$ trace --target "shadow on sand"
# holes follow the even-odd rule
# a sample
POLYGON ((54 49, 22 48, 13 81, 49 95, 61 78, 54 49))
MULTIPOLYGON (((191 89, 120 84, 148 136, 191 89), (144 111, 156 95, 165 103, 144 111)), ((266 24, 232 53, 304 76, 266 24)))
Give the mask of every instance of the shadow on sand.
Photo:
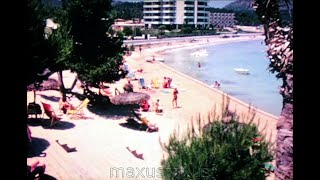
POLYGON ((126 128, 134 130, 142 131, 146 131, 147 129, 148 128, 144 125, 139 123, 135 120, 131 118, 130 118, 124 123, 120 123, 119 125, 126 128))
POLYGON ((41 97, 47 100, 54 102, 58 102, 60 99, 60 97, 53 96, 41 95, 40 94, 41 97))
POLYGON ((90 108, 88 105, 88 110, 93 113, 107 119, 115 120, 119 120, 119 119, 132 116, 132 112, 129 110, 131 109, 135 110, 139 108, 139 105, 116 105, 108 104, 103 106, 99 105, 91 106, 90 108))
POLYGON ((51 127, 50 128, 50 123, 51 123, 50 119, 44 119, 46 118, 40 119, 35 119, 31 118, 33 119, 28 119, 28 125, 31 126, 42 126, 42 128, 46 129, 63 130, 74 128, 75 126, 74 124, 66 121, 61 120, 51 127))
POLYGON ((40 180, 58 180, 56 178, 50 175, 46 174, 45 174, 41 176, 42 177, 38 179, 40 180))
POLYGON ((47 154, 42 152, 47 149, 49 147, 50 143, 46 140, 41 138, 33 137, 32 138, 32 142, 28 144, 28 148, 27 155, 28 158, 35 157, 43 157, 47 154))

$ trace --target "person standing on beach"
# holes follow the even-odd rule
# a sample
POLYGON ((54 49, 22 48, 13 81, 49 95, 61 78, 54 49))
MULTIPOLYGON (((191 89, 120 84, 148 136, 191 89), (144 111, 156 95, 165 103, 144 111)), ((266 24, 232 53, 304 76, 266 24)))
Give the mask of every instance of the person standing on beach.
POLYGON ((139 46, 140 56, 142 51, 142 46, 140 44, 139 46))
POLYGON ((177 88, 175 88, 173 92, 173 98, 172 102, 173 108, 177 108, 178 106, 177 107, 177 102, 178 94, 177 96, 178 92, 177 88))

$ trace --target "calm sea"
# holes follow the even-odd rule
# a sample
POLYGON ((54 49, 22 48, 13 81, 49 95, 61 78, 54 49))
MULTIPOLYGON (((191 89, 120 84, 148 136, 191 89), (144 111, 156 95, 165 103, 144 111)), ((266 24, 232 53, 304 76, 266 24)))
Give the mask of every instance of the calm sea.
POLYGON ((252 41, 234 42, 217 45, 201 47, 178 49, 166 51, 164 56, 165 60, 165 64, 183 73, 210 85, 217 81, 221 84, 220 89, 230 95, 235 97, 260 109, 275 115, 279 117, 282 106, 282 98, 279 93, 279 87, 281 84, 281 80, 277 80, 274 74, 271 73, 267 68, 269 64, 269 61, 266 56, 266 47, 262 40, 250 40, 252 41), (189 54, 199 49, 206 49, 209 55, 204 57, 198 57, 192 56, 189 54), (233 68, 242 68, 249 69, 250 73, 249 75, 242 75, 235 72, 233 68), (201 68, 197 67, 200 62, 201 68))

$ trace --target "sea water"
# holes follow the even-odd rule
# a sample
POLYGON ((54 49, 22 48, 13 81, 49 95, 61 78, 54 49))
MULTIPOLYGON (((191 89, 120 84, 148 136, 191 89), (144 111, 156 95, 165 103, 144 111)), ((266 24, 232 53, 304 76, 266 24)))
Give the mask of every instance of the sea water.
POLYGON ((279 80, 267 69, 269 64, 269 59, 267 58, 266 47, 263 40, 249 40, 251 41, 234 42, 208 46, 188 48, 169 50, 164 54, 165 64, 191 77, 201 81, 209 85, 213 85, 216 80, 220 85, 220 89, 228 94, 262 110, 277 116, 279 116, 282 108, 282 98, 279 92, 279 88, 281 85, 281 80, 279 80), (208 53, 208 56, 192 56, 190 54, 200 49, 206 49, 208 53), (238 68, 249 69, 249 74, 247 75, 239 74, 233 69, 238 68))

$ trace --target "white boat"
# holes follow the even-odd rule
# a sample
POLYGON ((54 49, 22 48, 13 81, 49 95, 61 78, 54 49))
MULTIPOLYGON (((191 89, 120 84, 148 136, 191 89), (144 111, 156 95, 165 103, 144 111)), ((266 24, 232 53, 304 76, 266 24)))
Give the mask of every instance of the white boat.
POLYGON ((151 62, 156 61, 163 62, 166 60, 164 58, 158 57, 151 57, 144 59, 148 62, 151 62))
POLYGON ((248 75, 249 74, 249 70, 248 69, 240 68, 234 68, 234 72, 235 71, 240 74, 248 75))
POLYGON ((190 54, 192 56, 202 57, 203 56, 208 56, 209 54, 209 52, 205 49, 202 49, 198 50, 190 54))

